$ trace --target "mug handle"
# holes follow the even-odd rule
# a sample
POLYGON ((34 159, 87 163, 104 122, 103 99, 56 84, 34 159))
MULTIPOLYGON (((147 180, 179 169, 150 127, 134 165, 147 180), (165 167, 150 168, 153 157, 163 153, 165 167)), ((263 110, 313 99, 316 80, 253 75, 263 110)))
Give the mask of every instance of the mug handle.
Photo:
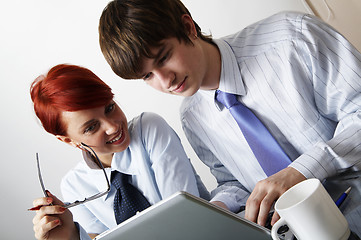
POLYGON ((277 232, 278 232, 279 228, 282 226, 287 224, 283 218, 280 218, 272 227, 271 231, 271 235, 273 240, 280 240, 280 239, 277 232))

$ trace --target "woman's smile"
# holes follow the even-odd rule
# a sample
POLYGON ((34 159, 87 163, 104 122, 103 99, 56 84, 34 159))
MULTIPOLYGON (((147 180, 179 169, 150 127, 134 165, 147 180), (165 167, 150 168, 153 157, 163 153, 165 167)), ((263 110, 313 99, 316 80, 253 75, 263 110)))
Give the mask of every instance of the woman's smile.
POLYGON ((125 137, 125 135, 123 133, 123 129, 121 129, 117 136, 113 139, 105 143, 108 144, 113 144, 117 145, 122 143, 125 137))

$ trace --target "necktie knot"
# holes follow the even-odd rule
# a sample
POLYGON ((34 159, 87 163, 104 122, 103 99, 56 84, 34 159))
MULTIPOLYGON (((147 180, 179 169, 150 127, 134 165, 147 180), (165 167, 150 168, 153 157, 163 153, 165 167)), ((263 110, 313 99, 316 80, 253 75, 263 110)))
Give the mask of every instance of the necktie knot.
POLYGON ((237 101, 237 96, 234 94, 229 93, 218 90, 216 92, 216 100, 221 103, 228 109, 237 104, 239 104, 238 99, 237 101))
POLYGON ((129 175, 124 174, 117 171, 113 171, 111 175, 111 183, 117 190, 124 186, 124 185, 128 180, 129 175))
POLYGON ((216 100, 224 105, 228 109, 240 128, 251 149, 265 173, 269 176, 288 166, 291 162, 288 156, 287 156, 268 130, 252 111, 238 101, 236 95, 217 90, 215 96, 216 100))

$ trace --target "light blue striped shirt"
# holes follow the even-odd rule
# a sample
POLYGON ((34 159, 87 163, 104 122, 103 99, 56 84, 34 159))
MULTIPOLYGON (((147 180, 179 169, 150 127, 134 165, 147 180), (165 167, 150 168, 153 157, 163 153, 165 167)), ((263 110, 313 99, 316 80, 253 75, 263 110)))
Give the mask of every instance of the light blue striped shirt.
MULTIPOLYGON (((252 110, 265 125, 291 159, 291 166, 301 172, 305 177, 323 179, 349 167, 359 167, 361 158, 361 55, 343 36, 314 16, 296 13, 280 13, 254 24, 235 34, 215 41, 221 53, 222 65, 219 89, 239 95, 238 100, 252 110)), ((209 166, 219 185, 212 193, 213 201, 223 201, 232 211, 237 211, 246 201, 257 182, 267 177, 258 163, 231 114, 214 100, 215 91, 199 90, 195 95, 184 99, 181 109, 181 120, 186 136, 200 159, 209 166)))
MULTIPOLYGON (((196 175, 176 133, 173 130, 161 117, 153 113, 144 113, 128 123, 129 132, 131 140, 129 147, 123 152, 115 153, 110 168, 105 169, 109 180, 111 171, 115 170, 132 176, 132 184, 140 190, 151 204, 157 203, 161 200, 166 198, 179 191, 185 191, 209 200, 209 194, 198 175, 196 175)), ((79 162, 76 167, 67 173, 62 180, 61 188, 65 202, 72 202, 76 200, 82 200, 107 189, 105 178, 102 170, 84 154, 85 161, 79 162)), ((107 195, 84 204, 71 208, 74 220, 80 224, 81 239, 89 239, 86 232, 99 234, 106 230, 113 228, 117 226, 113 209, 113 204, 116 191, 113 186, 107 195)))

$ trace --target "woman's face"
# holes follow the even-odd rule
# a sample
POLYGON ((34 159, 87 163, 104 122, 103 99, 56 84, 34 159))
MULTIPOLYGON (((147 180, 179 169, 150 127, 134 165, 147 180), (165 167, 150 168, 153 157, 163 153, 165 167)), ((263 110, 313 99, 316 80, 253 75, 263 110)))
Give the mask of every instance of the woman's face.
POLYGON ((96 108, 71 112, 66 111, 62 113, 62 119, 67 126, 67 135, 62 140, 76 146, 81 144, 82 142, 93 148, 99 157, 106 165, 110 164, 111 159, 114 152, 120 152, 125 150, 130 144, 130 138, 127 124, 127 120, 124 114, 117 104, 113 100, 110 103, 104 106, 96 108))

